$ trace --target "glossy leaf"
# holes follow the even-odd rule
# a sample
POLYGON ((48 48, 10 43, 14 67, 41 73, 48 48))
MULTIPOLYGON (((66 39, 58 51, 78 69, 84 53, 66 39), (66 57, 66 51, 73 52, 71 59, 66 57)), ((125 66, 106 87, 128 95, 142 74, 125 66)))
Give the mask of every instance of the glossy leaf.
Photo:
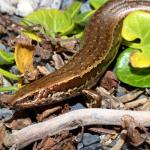
POLYGON ((34 50, 35 50, 33 46, 20 44, 17 44, 15 48, 15 59, 17 67, 21 73, 25 73, 27 71, 32 72, 34 68, 33 65, 33 54, 34 50))
POLYGON ((109 0, 90 0, 90 4, 96 9, 100 8, 103 4, 107 2, 109 0))
POLYGON ((41 42, 42 40, 37 34, 31 31, 25 30, 23 30, 22 33, 26 36, 33 40, 38 41, 36 42, 41 42))
POLYGON ((8 91, 6 92, 11 91, 17 91, 18 89, 18 88, 14 86, 9 86, 11 87, 0 87, 0 92, 5 92, 8 91))
POLYGON ((38 25, 40 24, 43 28, 43 32, 47 35, 54 37, 56 33, 60 33, 64 35, 71 31, 74 27, 74 24, 72 22, 70 15, 69 15, 66 13, 56 9, 42 9, 37 11, 36 11, 32 13, 23 19, 21 23, 25 25, 38 25))
POLYGON ((95 12, 95 10, 93 10, 91 11, 85 12, 76 16, 73 21, 77 24, 85 26, 91 17, 95 12))
POLYGON ((133 67, 138 68, 143 68, 150 67, 150 43, 149 45, 150 39, 150 13, 140 11, 136 11, 128 15, 125 19, 123 24, 122 35, 125 40, 129 41, 134 41, 132 42, 128 43, 128 47, 129 46, 137 49, 140 50, 133 53, 131 53, 130 60, 133 67), (139 39, 139 42, 137 43, 133 42, 137 39, 139 39))
POLYGON ((0 69, 0 74, 11 79, 18 80, 20 80, 20 77, 5 70, 1 68, 0 69))
POLYGON ((66 9, 66 13, 67 11, 68 15, 72 16, 70 17, 73 18, 79 13, 81 6, 82 3, 77 1, 73 3, 66 9))
POLYGON ((14 63, 14 55, 11 53, 9 53, 4 50, 0 50, 0 65, 3 65, 10 64, 14 63))
POLYGON ((136 51, 136 50, 131 49, 133 48, 129 48, 127 49, 121 53, 122 54, 118 57, 116 67, 116 72, 117 76, 119 79, 121 81, 127 84, 132 86, 145 88, 146 87, 150 87, 150 69, 148 68, 134 68, 130 65, 129 58, 131 54, 132 53, 136 51))

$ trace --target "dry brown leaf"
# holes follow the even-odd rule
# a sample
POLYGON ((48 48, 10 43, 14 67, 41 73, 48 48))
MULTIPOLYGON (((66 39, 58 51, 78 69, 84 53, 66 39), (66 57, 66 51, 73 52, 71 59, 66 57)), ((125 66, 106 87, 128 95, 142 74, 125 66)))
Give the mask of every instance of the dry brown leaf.
POLYGON ((54 138, 48 137, 45 138, 37 145, 36 150, 40 149, 43 150, 50 149, 57 144, 57 142, 54 138))
POLYGON ((62 107, 60 106, 55 107, 50 109, 47 109, 40 114, 37 114, 36 120, 37 118, 38 122, 42 121, 55 112, 62 109, 62 107))
POLYGON ((14 119, 13 121, 9 123, 5 123, 5 124, 8 128, 15 129, 16 130, 21 129, 27 126, 32 124, 31 119, 30 118, 27 118, 23 119, 15 119, 17 120, 14 119))
POLYGON ((142 126, 137 122, 134 120, 134 118, 128 115, 126 115, 122 117, 122 127, 126 129, 127 130, 127 134, 131 144, 135 146, 139 146, 139 145, 143 144, 144 140, 145 141, 147 137, 147 129, 143 126, 142 126))
POLYGON ((68 131, 65 131, 61 132, 58 136, 57 134, 54 138, 48 137, 44 138, 37 146, 35 149, 46 150, 50 150, 48 149, 53 150, 75 150, 75 147, 72 141, 72 134, 68 134, 70 133, 68 131))
POLYGON ((2 123, 1 125, 0 123, 0 149, 4 148, 3 147, 3 143, 5 135, 5 128, 2 123))
POLYGON ((112 88, 116 88, 117 87, 119 82, 117 80, 113 72, 109 71, 107 71, 103 77, 100 83, 100 87, 101 86, 107 90, 111 90, 112 88))
POLYGON ((63 65, 64 67, 64 62, 61 56, 62 55, 60 55, 56 53, 55 52, 53 56, 52 57, 52 58, 54 62, 54 65, 56 69, 60 69, 63 65))
POLYGON ((31 72, 34 70, 33 63, 33 53, 35 49, 34 46, 22 44, 16 44, 15 51, 15 58, 17 67, 21 73, 25 73, 26 71, 31 72))

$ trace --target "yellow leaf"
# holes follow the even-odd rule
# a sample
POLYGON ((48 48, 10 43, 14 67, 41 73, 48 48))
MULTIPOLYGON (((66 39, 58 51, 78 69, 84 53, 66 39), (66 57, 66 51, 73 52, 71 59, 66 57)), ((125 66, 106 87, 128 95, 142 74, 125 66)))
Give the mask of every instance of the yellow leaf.
POLYGON ((15 48, 15 58, 17 67, 21 73, 25 73, 26 71, 31 72, 34 70, 33 63, 33 53, 35 49, 33 46, 29 45, 21 44, 17 44, 15 48))
POLYGON ((38 42, 41 42, 42 41, 41 37, 39 37, 36 33, 24 30, 25 31, 22 31, 23 34, 29 37, 29 38, 38 42))
POLYGON ((145 55, 145 53, 139 52, 133 52, 130 57, 130 62, 132 66, 132 67, 139 68, 145 68, 150 67, 150 61, 149 57, 150 59, 149 55, 145 55))

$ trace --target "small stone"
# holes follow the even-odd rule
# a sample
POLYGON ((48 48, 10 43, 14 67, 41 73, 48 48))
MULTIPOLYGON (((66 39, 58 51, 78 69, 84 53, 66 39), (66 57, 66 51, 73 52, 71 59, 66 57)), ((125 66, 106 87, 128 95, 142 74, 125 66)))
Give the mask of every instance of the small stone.
POLYGON ((57 70, 53 67, 48 63, 47 63, 45 67, 46 67, 47 70, 51 73, 57 70))
POLYGON ((53 0, 53 2, 51 4, 51 8, 59 9, 61 5, 61 2, 63 1, 59 0, 53 0))
POLYGON ((18 0, 2 0, 14 6, 18 3, 18 0))
POLYGON ((62 1, 60 0, 42 0, 39 6, 41 7, 48 8, 52 8, 59 9, 61 5, 62 1))
POLYGON ((22 19, 22 17, 14 15, 12 15, 11 18, 12 21, 16 23, 19 23, 22 19))
POLYGON ((97 143, 100 141, 100 137, 97 135, 93 135, 89 133, 84 133, 83 138, 83 140, 82 141, 84 146, 88 146, 92 144, 97 143))
POLYGON ((118 86, 116 94, 117 97, 120 97, 126 94, 127 94, 127 90, 123 87, 119 85, 118 86))
MULTIPOLYGON (((2 83, 3 87, 7 87, 12 86, 9 80, 2 76, 2 83)), ((1 93, 3 93, 2 91, 1 93)))
POLYGON ((63 1, 62 4, 61 8, 64 9, 68 8, 74 1, 75 0, 61 0, 63 1))
POLYGON ((13 65, 9 71, 14 74, 18 74, 16 75, 20 74, 20 73, 16 65, 14 65, 14 67, 13 65))
POLYGON ((13 116, 14 112, 13 110, 10 110, 6 108, 1 108, 0 111, 0 120, 5 119, 3 120, 8 120, 9 119, 13 116))
POLYGON ((83 143, 78 143, 77 148, 77 150, 79 150, 83 149, 84 146, 83 143))
POLYGON ((71 107, 71 111, 75 110, 87 108, 85 106, 80 103, 78 103, 76 104, 71 107))
POLYGON ((0 0, 0 12, 5 12, 10 14, 10 15, 14 14, 16 9, 13 5, 9 0, 0 0))
POLYGON ((139 96, 138 99, 141 99, 148 98, 143 94, 139 96))
POLYGON ((81 7, 81 13, 82 13, 92 10, 92 9, 88 2, 84 3, 81 7))
POLYGON ((60 54, 57 54, 55 51, 54 54, 52 57, 53 61, 54 61, 54 65, 56 69, 59 69, 64 66, 64 61, 60 54))
POLYGON ((80 150, 102 150, 100 144, 98 143, 94 144, 93 144, 89 146, 83 148, 80 150))
POLYGON ((30 13, 34 11, 37 7, 38 5, 36 1, 34 0, 20 0, 18 4, 17 3, 17 7, 16 14, 20 16, 26 16, 30 13))
POLYGON ((6 46, 0 43, 0 50, 6 50, 6 46))

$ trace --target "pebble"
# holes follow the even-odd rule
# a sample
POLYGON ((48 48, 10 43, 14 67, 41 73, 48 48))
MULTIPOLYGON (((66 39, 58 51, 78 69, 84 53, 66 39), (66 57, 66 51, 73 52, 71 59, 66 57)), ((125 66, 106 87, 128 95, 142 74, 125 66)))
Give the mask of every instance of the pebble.
POLYGON ((75 0, 62 0, 62 4, 61 9, 63 9, 63 10, 70 6, 75 0))
POLYGON ((15 23, 19 23, 22 19, 23 18, 15 15, 12 15, 11 18, 11 20, 15 22, 15 23))
POLYGON ((59 9, 62 3, 62 1, 60 0, 42 0, 40 4, 38 5, 41 7, 48 8, 52 8, 59 9))
POLYGON ((0 44, 0 50, 4 50, 9 53, 13 53, 11 51, 11 48, 6 46, 2 44, 0 44))
POLYGON ((62 4, 62 0, 0 0, 0 12, 5 12, 11 15, 14 14, 18 15, 23 17, 26 16, 35 10, 39 9, 40 8, 53 8, 58 9, 60 8, 62 4))
POLYGON ((9 71, 12 73, 17 75, 20 74, 20 73, 16 65, 15 65, 11 67, 9 71))
POLYGON ((82 4, 81 8, 80 12, 81 10, 81 14, 82 13, 92 10, 92 9, 89 3, 87 1, 86 3, 82 4))
POLYGON ((84 146, 83 143, 78 143, 77 148, 77 150, 82 150, 84 146))
MULTIPOLYGON (((9 80, 8 80, 4 77, 2 77, 3 87, 7 87, 12 86, 9 80)), ((2 92, 1 91, 1 93, 2 93, 2 92)))
POLYGON ((1 108, 0 111, 0 120, 5 119, 3 120, 7 120, 10 119, 13 115, 15 111, 14 110, 10 110, 6 108, 1 108))
POLYGON ((93 144, 89 146, 85 147, 84 147, 81 149, 79 150, 102 150, 100 144, 98 143, 94 144, 93 144))
POLYGON ((5 50, 6 52, 6 46, 0 43, 0 50, 5 50))
POLYGON ((119 85, 117 89, 116 96, 119 97, 123 96, 123 95, 127 94, 127 90, 123 87, 119 85))
MULTIPOLYGON (((16 9, 14 5, 14 2, 7 0, 0 0, 0 11, 5 13, 6 12, 11 15, 15 13, 16 9)), ((14 0, 14 1, 15 1, 16 0, 14 0)))
MULTIPOLYGON (((68 6, 72 4, 75 0, 0 0, 0 12, 6 12, 12 15, 12 14, 16 14, 16 15, 24 17, 25 16, 26 16, 35 10, 42 8, 48 8, 61 9, 59 8, 64 9, 68 7, 68 6)), ((85 1, 81 7, 81 13, 91 10, 92 10, 90 5, 88 1, 85 1)))
POLYGON ((80 103, 77 103, 71 107, 71 111, 78 110, 78 109, 82 109, 87 108, 85 106, 80 103))
POLYGON ((99 149, 100 150, 101 147, 100 142, 100 137, 97 135, 93 135, 89 133, 84 133, 82 141, 79 143, 78 142, 77 149, 78 150, 95 150, 99 149))
POLYGON ((47 63, 45 67, 46 67, 47 70, 51 73, 57 70, 53 67, 48 63, 47 63))
POLYGON ((35 0, 20 0, 18 4, 17 5, 17 9, 15 13, 20 16, 26 16, 32 12, 37 8, 38 4, 35 0))
POLYGON ((91 144, 98 143, 100 141, 100 137, 97 135, 93 135, 89 133, 84 133, 82 141, 83 145, 86 146, 93 145, 91 144))
POLYGON ((147 96, 143 94, 139 96, 138 99, 142 99, 147 98, 147 96))

